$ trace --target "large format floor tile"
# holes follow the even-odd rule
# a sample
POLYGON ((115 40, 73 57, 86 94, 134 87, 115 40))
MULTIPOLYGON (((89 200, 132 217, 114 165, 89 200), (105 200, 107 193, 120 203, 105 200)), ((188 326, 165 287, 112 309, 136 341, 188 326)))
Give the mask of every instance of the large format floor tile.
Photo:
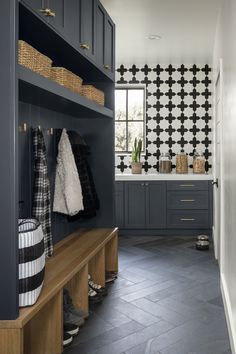
POLYGON ((120 237, 119 256, 119 276, 116 282, 109 286, 109 293, 102 303, 91 308, 89 318, 70 348, 65 350, 65 354, 220 354, 231 353, 226 324, 220 288, 218 267, 213 254, 213 250, 205 252, 196 250, 194 246, 195 239, 190 237, 153 237, 132 236, 128 237, 120 237))

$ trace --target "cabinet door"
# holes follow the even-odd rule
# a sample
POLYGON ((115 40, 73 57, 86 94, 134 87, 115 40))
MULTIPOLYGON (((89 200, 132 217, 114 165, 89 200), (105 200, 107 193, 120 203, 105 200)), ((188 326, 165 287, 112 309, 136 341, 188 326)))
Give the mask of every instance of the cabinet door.
POLYGON ((106 72, 110 75, 114 75, 114 69, 115 63, 114 65, 115 53, 115 26, 104 8, 98 0, 96 10, 96 61, 99 66, 106 72))
POLYGON ((124 228, 124 193, 123 182, 116 182, 115 185, 115 198, 116 216, 116 226, 118 226, 120 228, 124 228))
POLYGON ((47 0, 22 0, 22 2, 29 6, 32 10, 36 12, 36 13, 44 18, 45 18, 45 14, 41 11, 47 6, 47 0))
POLYGON ((95 1, 97 0, 79 0, 80 2, 80 18, 79 20, 80 24, 79 32, 80 36, 79 41, 79 45, 80 47, 88 57, 93 58, 95 55, 95 1))
POLYGON ((105 61, 105 39, 106 19, 106 12, 104 8, 98 0, 97 4, 96 19, 96 61, 99 66, 104 69, 105 61))
POLYGON ((75 45, 76 46, 78 46, 79 42, 80 34, 80 0, 66 0, 64 4, 64 32, 69 41, 75 45))
POLYGON ((115 52, 115 26, 110 17, 108 15, 106 19, 105 36, 105 59, 104 68, 110 72, 110 73, 114 74, 115 52))
POLYGON ((62 34, 64 34, 65 28, 65 3, 71 3, 71 0, 47 0, 48 3, 47 8, 48 8, 56 15, 53 17, 48 17, 49 22, 56 30, 62 34))
POLYGON ((146 190, 146 227, 148 228, 152 228, 159 229, 166 228, 166 183, 164 182, 147 182, 146 184, 145 182, 146 190))
POLYGON ((141 182, 128 182, 126 183, 125 184, 125 228, 136 229, 144 229, 146 225, 145 218, 145 184, 141 182))

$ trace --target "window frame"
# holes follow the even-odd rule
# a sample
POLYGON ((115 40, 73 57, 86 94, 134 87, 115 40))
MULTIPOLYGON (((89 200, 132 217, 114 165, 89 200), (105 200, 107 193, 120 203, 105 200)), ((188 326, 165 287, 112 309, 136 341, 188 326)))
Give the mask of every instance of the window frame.
POLYGON ((128 123, 131 122, 143 122, 143 142, 141 155, 145 155, 146 145, 146 85, 140 85, 134 84, 132 85, 116 85, 115 87, 115 91, 118 90, 125 90, 126 92, 126 119, 124 120, 116 120, 115 118, 115 129, 116 127, 116 122, 124 122, 126 126, 126 149, 122 151, 119 151, 115 150, 115 154, 130 155, 133 151, 128 149, 128 131, 129 131, 128 127, 128 123), (130 90, 143 90, 143 120, 129 120, 128 117, 128 91, 130 90))

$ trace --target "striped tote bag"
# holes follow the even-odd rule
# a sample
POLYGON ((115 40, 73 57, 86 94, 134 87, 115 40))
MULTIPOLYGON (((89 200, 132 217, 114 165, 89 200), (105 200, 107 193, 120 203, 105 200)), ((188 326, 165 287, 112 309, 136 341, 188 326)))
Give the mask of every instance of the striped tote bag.
POLYGON ((44 237, 41 224, 39 223, 37 219, 19 219, 18 223, 19 245, 19 306, 21 307, 33 305, 37 300, 40 294, 43 285, 45 268, 45 260, 44 237))

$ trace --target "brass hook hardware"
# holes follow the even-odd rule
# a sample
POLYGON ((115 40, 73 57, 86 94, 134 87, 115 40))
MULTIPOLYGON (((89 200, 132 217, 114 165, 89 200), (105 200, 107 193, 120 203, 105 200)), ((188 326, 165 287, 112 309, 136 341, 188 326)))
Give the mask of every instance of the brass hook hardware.
POLYGON ((47 8, 42 9, 38 10, 45 15, 47 17, 55 17, 56 16, 55 11, 54 13, 51 9, 47 8))
POLYGON ((110 66, 108 64, 104 64, 104 68, 108 70, 110 69, 110 66))
POLYGON ((23 124, 19 126, 19 132, 26 132, 27 130, 27 123, 23 123, 23 124))
POLYGON ((90 46, 89 45, 85 43, 81 43, 80 46, 80 48, 87 50, 91 49, 90 48, 90 46))
POLYGON ((47 135, 53 135, 54 129, 53 128, 49 128, 47 131, 47 135))

